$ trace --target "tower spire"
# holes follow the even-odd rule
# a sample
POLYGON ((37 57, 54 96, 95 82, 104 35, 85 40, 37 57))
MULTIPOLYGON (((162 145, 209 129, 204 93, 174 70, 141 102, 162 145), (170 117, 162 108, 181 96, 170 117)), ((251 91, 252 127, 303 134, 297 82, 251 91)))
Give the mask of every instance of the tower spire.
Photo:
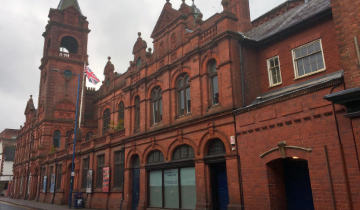
POLYGON ((76 9, 81 13, 81 10, 79 4, 77 0, 61 0, 59 4, 57 9, 59 10, 63 10, 67 8, 72 6, 76 9))

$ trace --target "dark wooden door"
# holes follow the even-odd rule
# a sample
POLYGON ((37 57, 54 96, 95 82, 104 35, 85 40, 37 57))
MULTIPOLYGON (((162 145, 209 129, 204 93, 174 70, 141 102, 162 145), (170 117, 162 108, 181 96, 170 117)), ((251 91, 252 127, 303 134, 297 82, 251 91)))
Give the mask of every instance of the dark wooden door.
POLYGON ((314 210, 313 200, 311 187, 308 166, 307 161, 303 160, 299 160, 285 159, 284 162, 284 174, 287 203, 287 210, 314 210))
POLYGON ((213 209, 216 210, 226 210, 229 203, 228 188, 227 178, 226 167, 225 163, 220 163, 222 164, 216 164, 211 166, 212 182, 212 189, 213 205, 213 209))
POLYGON ((140 191, 139 187, 140 169, 138 168, 133 168, 132 171, 132 210, 136 210, 138 206, 139 200, 139 195, 140 191))

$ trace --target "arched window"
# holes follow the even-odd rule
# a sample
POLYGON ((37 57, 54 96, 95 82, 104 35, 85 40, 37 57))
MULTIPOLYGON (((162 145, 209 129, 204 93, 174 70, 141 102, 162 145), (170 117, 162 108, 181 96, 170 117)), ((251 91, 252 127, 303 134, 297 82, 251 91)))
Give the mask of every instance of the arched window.
POLYGON ((225 155, 226 153, 225 147, 223 143, 220 139, 213 139, 208 143, 207 156, 214 156, 221 155, 225 155))
POLYGON ((75 38, 74 38, 70 36, 66 36, 62 38, 60 46, 60 52, 65 53, 69 53, 76 54, 78 51, 78 44, 75 38))
POLYGON ((210 99, 211 105, 215 105, 219 103, 219 94, 218 81, 218 77, 217 73, 216 66, 217 65, 215 60, 210 60, 207 65, 208 74, 210 87, 210 99))
POLYGON ((188 145, 181 145, 175 149, 173 153, 172 160, 183 160, 190 159, 194 158, 194 152, 192 147, 188 145))
POLYGON ((147 164, 153 164, 160 163, 164 162, 164 157, 161 151, 157 150, 152 151, 148 156, 147 159, 147 164))
POLYGON ((137 61, 136 59, 136 67, 139 69, 141 67, 142 63, 142 61, 141 57, 138 57, 137 61))
POLYGON ((162 100, 161 89, 160 87, 156 87, 152 90, 151 95, 151 111, 152 119, 151 123, 154 124, 159 123, 162 119, 162 100))
POLYGON ((178 78, 176 83, 177 103, 177 108, 178 116, 181 116, 191 112, 191 107, 190 88, 189 77, 186 73, 178 78))
POLYGON ((135 99, 134 104, 135 102, 134 106, 135 104, 134 108, 135 110, 134 109, 135 113, 135 121, 134 128, 135 132, 139 130, 140 126, 140 100, 139 96, 136 96, 135 99))
POLYGON ((139 168, 140 166, 140 160, 138 155, 136 155, 132 158, 131 167, 134 168, 139 168))
POLYGON ((68 130, 66 133, 66 138, 69 140, 71 140, 73 134, 73 130, 68 130))
POLYGON ((124 129, 124 103, 122 102, 120 102, 118 106, 118 126, 117 124, 118 129, 124 129))
POLYGON ((87 133, 86 136, 85 141, 87 141, 91 140, 93 136, 93 131, 92 133, 91 131, 87 133))
POLYGON ((103 133, 104 135, 109 128, 110 124, 110 109, 106 109, 103 113, 103 133))
POLYGON ((53 147, 55 148, 59 148, 60 146, 61 132, 58 130, 56 130, 53 135, 53 147))

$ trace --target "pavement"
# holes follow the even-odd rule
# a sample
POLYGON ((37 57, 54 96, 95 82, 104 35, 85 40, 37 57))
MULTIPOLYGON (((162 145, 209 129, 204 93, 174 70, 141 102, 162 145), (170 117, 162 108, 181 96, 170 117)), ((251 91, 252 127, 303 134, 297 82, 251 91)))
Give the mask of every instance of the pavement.
MULTIPOLYGON (((58 205, 45 203, 34 201, 23 200, 17 199, 13 199, 6 197, 0 197, 0 210, 59 210, 70 209, 66 206, 64 205, 58 205)), ((88 209, 81 209, 84 210, 90 210, 88 209)))

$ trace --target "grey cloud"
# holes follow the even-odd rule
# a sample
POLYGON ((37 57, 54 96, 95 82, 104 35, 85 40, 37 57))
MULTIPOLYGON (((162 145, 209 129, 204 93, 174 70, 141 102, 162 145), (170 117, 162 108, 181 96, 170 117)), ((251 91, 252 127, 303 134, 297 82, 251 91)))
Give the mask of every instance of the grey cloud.
MULTIPOLYGON (((58 6, 59 0, 13 0, 4 2, 0 8, 0 60, 1 64, 0 91, 1 102, 0 107, 0 131, 5 128, 18 128, 24 121, 24 109, 30 94, 34 95, 36 105, 37 99, 40 73, 38 69, 42 55, 43 45, 43 39, 41 35, 44 31, 48 18, 49 9, 58 6)), ((132 48, 137 38, 137 32, 141 31, 144 39, 148 42, 148 46, 152 48, 152 41, 150 35, 166 0, 133 0, 129 1, 117 0, 78 0, 84 15, 88 17, 91 31, 89 35, 89 46, 88 50, 90 65, 93 71, 102 79, 103 69, 107 60, 107 56, 111 56, 117 72, 125 72, 132 57, 132 48)), ((253 19, 286 0, 250 0, 251 15, 253 19)), ((196 0, 195 4, 203 12, 205 20, 216 12, 222 12, 221 0, 196 0)), ((179 8, 182 0, 171 0, 174 8, 179 8)), ((186 0, 187 4, 192 4, 192 0, 186 0)))

